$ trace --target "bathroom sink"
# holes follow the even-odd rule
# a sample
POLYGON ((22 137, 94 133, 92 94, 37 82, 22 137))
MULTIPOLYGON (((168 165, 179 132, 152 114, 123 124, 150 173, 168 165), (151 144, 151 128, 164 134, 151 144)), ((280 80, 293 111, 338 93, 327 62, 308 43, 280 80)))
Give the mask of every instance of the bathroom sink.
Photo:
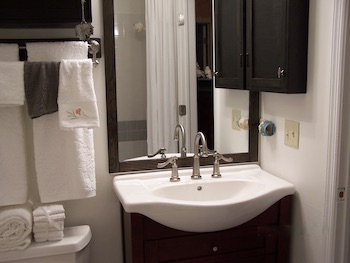
POLYGON ((179 170, 180 182, 169 182, 171 172, 166 170, 127 175, 119 175, 114 177, 113 184, 114 190, 123 207, 126 212, 143 214, 157 222, 169 227, 180 230, 194 232, 207 232, 223 230, 237 226, 250 220, 263 212, 280 199, 295 192, 294 186, 288 182, 270 174, 263 170, 257 164, 249 165, 225 166, 221 167, 222 178, 211 178, 212 167, 201 168, 202 179, 196 180, 191 180, 192 169, 179 170))
POLYGON ((247 195, 252 195, 256 191, 260 189, 265 186, 263 184, 249 181, 238 180, 234 181, 229 181, 224 184, 217 179, 216 182, 205 182, 198 184, 187 184, 177 185, 173 184, 169 186, 160 187, 150 191, 156 196, 173 200, 194 201, 200 202, 201 201, 216 201, 225 200, 229 199, 233 201, 242 198, 247 195))

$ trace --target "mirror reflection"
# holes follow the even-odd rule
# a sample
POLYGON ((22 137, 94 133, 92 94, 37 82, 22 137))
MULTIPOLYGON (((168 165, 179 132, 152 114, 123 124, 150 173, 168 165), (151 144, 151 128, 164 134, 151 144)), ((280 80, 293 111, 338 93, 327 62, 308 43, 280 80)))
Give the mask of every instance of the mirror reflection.
MULTIPOLYGON (((184 147, 188 157, 193 153, 194 137, 199 130, 205 134, 210 149, 214 149, 222 153, 244 153, 248 152, 249 131, 245 125, 249 112, 249 92, 244 90, 214 89, 214 81, 212 77, 213 61, 213 38, 210 0, 162 0, 158 1, 150 0, 114 0, 114 26, 116 61, 118 128, 119 160, 147 160, 149 155, 153 155, 162 149, 166 149, 165 154, 169 157, 177 153, 180 158, 184 147), (173 139, 177 136, 178 140, 173 139)), ((159 152, 156 157, 161 157, 163 152, 159 152)))

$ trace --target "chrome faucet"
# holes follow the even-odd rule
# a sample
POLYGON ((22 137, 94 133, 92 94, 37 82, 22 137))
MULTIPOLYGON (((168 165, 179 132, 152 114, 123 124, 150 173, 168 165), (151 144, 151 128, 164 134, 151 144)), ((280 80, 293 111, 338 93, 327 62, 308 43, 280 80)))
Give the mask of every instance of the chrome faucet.
POLYGON ((174 131, 174 140, 179 141, 179 134, 181 134, 182 140, 181 153, 181 157, 186 157, 186 139, 184 126, 180 124, 177 124, 174 131))
POLYGON ((200 158, 199 154, 200 146, 200 139, 202 143, 201 148, 201 156, 204 157, 208 157, 208 149, 206 140, 204 135, 202 132, 198 132, 195 137, 194 143, 194 147, 193 166, 193 170, 191 178, 194 179, 201 179, 200 171, 199 167, 200 168, 199 158, 200 158))

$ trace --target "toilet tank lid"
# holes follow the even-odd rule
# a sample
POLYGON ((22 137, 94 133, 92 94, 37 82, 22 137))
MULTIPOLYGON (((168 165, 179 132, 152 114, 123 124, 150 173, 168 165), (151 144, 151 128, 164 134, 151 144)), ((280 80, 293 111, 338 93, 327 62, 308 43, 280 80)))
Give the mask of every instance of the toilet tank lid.
POLYGON ((22 251, 19 250, 0 253, 0 262, 3 262, 15 260, 25 259, 63 254, 75 253, 83 249, 90 241, 92 236, 90 227, 87 225, 81 225, 83 226, 65 227, 64 232, 64 237, 61 241, 43 242, 36 242, 32 241, 31 245, 26 249, 22 251))

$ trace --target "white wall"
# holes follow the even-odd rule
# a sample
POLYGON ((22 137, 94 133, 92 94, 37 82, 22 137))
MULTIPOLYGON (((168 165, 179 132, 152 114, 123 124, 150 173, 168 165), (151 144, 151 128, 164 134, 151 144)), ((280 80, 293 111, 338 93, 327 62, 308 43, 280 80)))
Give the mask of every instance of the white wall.
POLYGON ((322 262, 322 244, 323 234, 328 230, 323 228, 325 208, 325 194, 327 142, 330 77, 331 47, 332 41, 333 10, 334 0, 310 0, 308 74, 307 94, 290 95, 262 93, 262 109, 261 116, 274 122, 277 127, 276 135, 272 137, 261 137, 260 154, 260 162, 263 169, 287 180, 294 184, 296 188, 294 202, 292 236, 292 262, 297 263, 301 262, 314 263, 322 262), (300 122, 300 145, 298 150, 284 146, 284 122, 286 118, 300 122))
MULTIPOLYGON (((65 225, 68 226, 87 224, 91 226, 93 236, 91 243, 91 263, 122 263, 122 238, 119 202, 112 189, 112 181, 113 177, 109 175, 108 168, 107 132, 106 115, 105 80, 104 57, 109 54, 103 54, 99 66, 93 70, 94 77, 94 81, 98 103, 101 127, 94 130, 95 154, 96 161, 97 193, 96 197, 82 200, 67 201, 63 203, 66 210, 66 216, 65 225)), ((74 29, 54 29, 38 30, 0 29, 1 38, 70 38, 75 37, 74 29)), ((92 0, 94 33, 93 37, 102 38, 103 40, 102 1, 96 0, 92 0)), ((38 201, 35 186, 31 190, 31 197, 34 201, 38 201)), ((33 187, 36 182, 32 182, 33 187)))
POLYGON ((232 128, 232 110, 237 110, 241 111, 241 117, 247 117, 249 113, 249 92, 245 90, 238 90, 224 89, 214 88, 214 139, 214 149, 221 153, 244 153, 248 152, 249 132, 246 130, 237 130, 232 128))

